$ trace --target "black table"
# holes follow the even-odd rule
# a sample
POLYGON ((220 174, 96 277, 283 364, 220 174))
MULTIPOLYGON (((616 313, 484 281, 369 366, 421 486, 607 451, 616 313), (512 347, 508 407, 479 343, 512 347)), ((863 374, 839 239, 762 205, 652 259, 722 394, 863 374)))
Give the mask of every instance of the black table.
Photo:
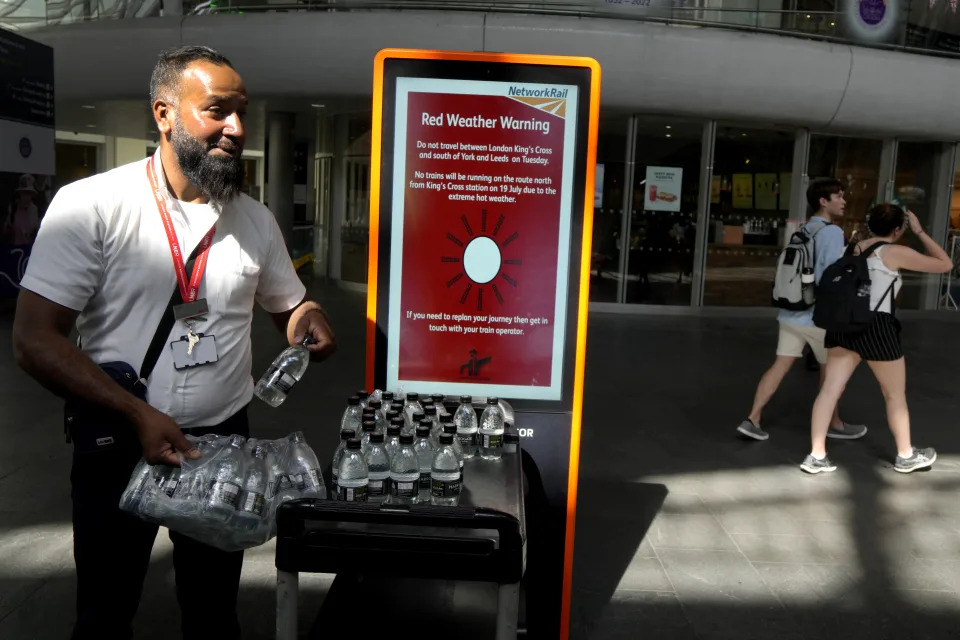
POLYGON ((504 454, 500 461, 483 460, 477 457, 464 461, 464 490, 457 508, 419 504, 411 506, 304 499, 287 502, 278 509, 276 554, 277 580, 277 640, 296 640, 299 572, 338 573, 346 572, 414 578, 492 582, 499 585, 496 631, 497 640, 516 639, 520 581, 526 565, 526 534, 520 452, 504 454))

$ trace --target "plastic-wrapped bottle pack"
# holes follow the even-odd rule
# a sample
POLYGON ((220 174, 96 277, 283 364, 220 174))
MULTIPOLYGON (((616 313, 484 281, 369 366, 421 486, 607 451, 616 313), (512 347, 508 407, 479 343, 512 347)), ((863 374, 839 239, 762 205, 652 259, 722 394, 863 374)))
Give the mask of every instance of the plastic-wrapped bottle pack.
POLYGON ((147 464, 142 458, 134 470, 120 501, 120 508, 145 520, 157 523, 225 551, 235 551, 261 545, 275 535, 275 509, 285 501, 305 497, 327 499, 327 492, 316 456, 299 431, 277 440, 246 439, 242 435, 188 437, 202 454, 198 460, 182 460, 180 468, 147 464))

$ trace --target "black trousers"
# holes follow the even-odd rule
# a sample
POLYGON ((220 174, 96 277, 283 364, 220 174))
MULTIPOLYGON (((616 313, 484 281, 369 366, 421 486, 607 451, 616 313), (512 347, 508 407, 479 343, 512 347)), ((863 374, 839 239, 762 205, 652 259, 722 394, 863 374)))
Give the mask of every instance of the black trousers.
MULTIPOLYGON (((73 511, 74 553, 77 575, 77 618, 71 640, 129 640, 132 636, 132 621, 139 604, 144 580, 158 527, 119 510, 120 498, 141 455, 138 439, 133 438, 108 451, 83 451, 75 447, 71 474, 73 511)), ((176 593, 181 613, 182 637, 186 640, 235 640, 241 637, 236 611, 243 552, 227 553, 170 530, 176 579, 176 593)), ((245 408, 221 424, 210 428, 193 429, 188 432, 199 436, 207 433, 249 435, 249 424, 245 408)))

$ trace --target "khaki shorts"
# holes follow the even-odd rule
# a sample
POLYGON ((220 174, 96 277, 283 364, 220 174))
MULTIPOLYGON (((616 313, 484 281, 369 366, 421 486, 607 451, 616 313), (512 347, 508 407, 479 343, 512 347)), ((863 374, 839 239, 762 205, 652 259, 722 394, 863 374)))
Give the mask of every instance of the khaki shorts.
POLYGON ((825 330, 820 328, 780 322, 779 335, 776 356, 802 357, 804 345, 809 344, 816 359, 820 364, 825 364, 827 360, 827 351, 824 345, 825 335, 825 330))

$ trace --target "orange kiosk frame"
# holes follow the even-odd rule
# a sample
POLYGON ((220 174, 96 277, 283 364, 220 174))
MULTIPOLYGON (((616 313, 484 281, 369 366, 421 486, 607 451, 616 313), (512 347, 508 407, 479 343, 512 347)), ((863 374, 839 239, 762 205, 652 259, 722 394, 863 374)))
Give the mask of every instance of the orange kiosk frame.
MULTIPOLYGON (((527 497, 528 557, 525 590, 538 596, 527 600, 527 628, 531 637, 568 638, 584 376, 600 84, 600 66, 594 59, 582 57, 386 49, 375 58, 370 199, 370 235, 366 346, 366 388, 432 392, 439 386, 451 398, 463 393, 477 396, 496 395, 507 398, 515 408, 524 459, 524 470, 530 493, 527 497), (515 95, 551 97, 542 99, 524 98, 526 107, 554 110, 543 117, 559 115, 571 131, 572 148, 564 146, 564 161, 571 163, 558 197, 562 238, 569 239, 541 249, 559 265, 556 278, 557 322, 553 323, 552 357, 556 359, 552 390, 522 383, 507 386, 511 393, 491 393, 491 380, 430 378, 437 383, 418 388, 397 364, 398 342, 414 339, 408 325, 402 330, 398 307, 408 296, 395 274, 412 248, 394 233, 405 217, 409 226, 423 210, 404 210, 394 195, 410 198, 407 184, 414 172, 396 168, 401 156, 415 158, 410 146, 395 150, 397 128, 408 126, 402 118, 411 93, 399 94, 398 79, 416 79, 418 91, 430 93, 431 81, 436 82, 436 96, 448 95, 453 85, 461 96, 480 86, 511 86, 510 92, 494 99, 509 106, 515 95), (565 111, 553 97, 576 95, 575 107, 565 111), (513 87, 529 87, 526 93, 514 93, 513 87)), ((475 234, 464 217, 465 233, 475 234)), ((459 302, 464 305, 470 291, 468 287, 459 302)), ((491 294, 503 302, 495 285, 491 294)), ((483 229, 487 227, 487 211, 483 211, 483 229)), ((491 127, 497 126, 497 118, 488 118, 491 127)), ((436 126, 454 122, 441 118, 436 126)), ((443 262, 460 262, 458 256, 443 262)), ((526 247, 536 255, 537 246, 526 247)), ((552 280, 539 283, 551 287, 552 280)), ((432 209, 424 215, 438 215, 432 209)))

